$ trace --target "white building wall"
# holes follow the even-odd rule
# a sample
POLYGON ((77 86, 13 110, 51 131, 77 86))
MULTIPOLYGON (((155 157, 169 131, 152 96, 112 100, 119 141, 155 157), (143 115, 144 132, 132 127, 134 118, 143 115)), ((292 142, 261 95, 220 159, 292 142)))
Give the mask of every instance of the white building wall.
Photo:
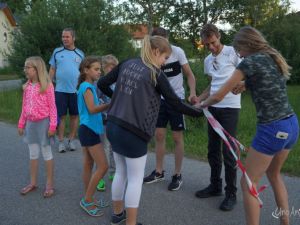
POLYGON ((12 37, 12 33, 15 28, 12 26, 11 25, 5 14, 1 9, 0 12, 0 68, 4 67, 8 65, 8 61, 6 55, 9 52, 13 36, 12 37))

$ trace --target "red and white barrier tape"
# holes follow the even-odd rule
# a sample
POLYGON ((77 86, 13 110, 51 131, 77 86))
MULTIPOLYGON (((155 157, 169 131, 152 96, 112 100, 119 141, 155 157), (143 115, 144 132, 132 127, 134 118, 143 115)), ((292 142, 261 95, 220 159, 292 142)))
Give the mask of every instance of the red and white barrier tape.
POLYGON ((239 156, 239 150, 245 150, 245 147, 237 140, 229 134, 213 116, 208 110, 206 107, 203 111, 208 121, 215 131, 221 137, 228 148, 234 157, 236 161, 237 165, 241 170, 246 180, 249 190, 250 194, 255 197, 258 201, 259 202, 259 206, 262 207, 263 203, 261 199, 259 197, 259 193, 263 191, 267 186, 265 185, 261 187, 257 190, 253 185, 251 181, 246 172, 245 168, 240 160, 239 156), (228 137, 233 144, 234 144, 235 148, 238 153, 238 156, 232 147, 228 139, 228 137))

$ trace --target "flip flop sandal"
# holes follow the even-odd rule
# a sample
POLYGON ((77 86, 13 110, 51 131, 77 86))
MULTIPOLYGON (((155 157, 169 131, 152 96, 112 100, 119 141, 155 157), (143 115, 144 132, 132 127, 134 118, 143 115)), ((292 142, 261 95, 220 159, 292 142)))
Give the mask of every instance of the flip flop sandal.
POLYGON ((96 202, 86 202, 83 197, 80 202, 80 204, 81 208, 85 211, 91 216, 95 217, 99 217, 104 215, 103 211, 98 208, 95 203, 96 202), (92 207, 94 208, 91 208, 92 207))
POLYGON ((94 204, 98 207, 103 208, 105 208, 109 206, 109 202, 103 199, 96 200, 95 198, 94 204))
POLYGON ((37 186, 30 184, 21 189, 20 195, 21 194, 22 195, 26 195, 28 193, 33 191, 37 189, 37 186))
POLYGON ((54 188, 50 186, 46 186, 46 188, 43 194, 44 198, 49 198, 53 196, 54 194, 54 188))

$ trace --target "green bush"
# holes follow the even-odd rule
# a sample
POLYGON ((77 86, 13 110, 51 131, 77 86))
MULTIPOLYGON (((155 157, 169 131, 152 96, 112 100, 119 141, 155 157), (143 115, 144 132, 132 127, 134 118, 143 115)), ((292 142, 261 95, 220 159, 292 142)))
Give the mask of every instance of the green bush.
POLYGON ((289 82, 293 84, 300 84, 300 66, 299 62, 300 54, 300 15, 296 13, 293 13, 280 18, 270 20, 262 29, 263 33, 272 46, 276 48, 286 59, 289 65, 293 68, 291 72, 292 74, 291 78, 289 82))
POLYGON ((135 50, 129 42, 130 36, 123 26, 113 25, 115 9, 111 4, 103 0, 88 0, 84 1, 70 0, 53 0, 51 1, 38 1, 33 4, 32 8, 22 15, 19 26, 20 28, 15 34, 13 45, 12 44, 13 51, 9 58, 10 63, 15 69, 21 73, 26 58, 30 56, 37 55, 41 56, 47 64, 55 47, 61 46, 61 34, 63 29, 67 27, 72 27, 76 33, 76 47, 80 48, 86 55, 95 55, 114 54, 121 60, 136 54, 135 50))
POLYGON ((6 66, 8 67, 4 67, 0 68, 0 75, 3 75, 14 74, 14 69, 10 66, 6 66))

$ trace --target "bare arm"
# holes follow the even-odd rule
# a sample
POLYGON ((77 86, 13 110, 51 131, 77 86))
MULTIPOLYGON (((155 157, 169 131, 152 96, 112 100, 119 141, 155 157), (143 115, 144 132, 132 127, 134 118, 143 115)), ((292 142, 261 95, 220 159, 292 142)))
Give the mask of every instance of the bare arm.
POLYGON ((164 73, 160 73, 157 79, 157 84, 156 88, 159 93, 164 97, 167 103, 173 106, 175 110, 184 114, 196 117, 198 117, 202 115, 202 110, 197 109, 186 103, 176 95, 167 78, 165 74, 164 73))
POLYGON ((217 103, 223 100, 224 97, 236 87, 236 85, 240 83, 244 78, 244 76, 243 72, 237 69, 236 69, 230 79, 214 94, 209 96, 205 101, 200 104, 201 108, 204 108, 217 103))
POLYGON ((50 65, 49 74, 51 80, 52 82, 54 78, 56 73, 56 68, 55 68, 51 66, 50 65))
POLYGON ((236 95, 241 93, 245 91, 246 91, 245 82, 246 81, 242 81, 238 83, 237 86, 234 87, 232 91, 232 93, 236 95))
POLYGON ((188 101, 191 102, 191 100, 195 95, 196 97, 196 82, 195 77, 188 63, 183 65, 182 66, 183 73, 187 78, 187 82, 190 90, 190 94, 188 98, 188 101))
MULTIPOLYGON (((197 96, 193 98, 192 97, 192 102, 190 103, 194 104, 197 104, 203 101, 208 98, 210 94, 211 84, 209 84, 202 92, 197 98, 197 96)), ((211 81, 211 77, 209 75, 208 77, 209 81, 211 81)))
POLYGON ((84 95, 84 97, 85 103, 87 107, 89 112, 92 114, 98 113, 103 111, 107 109, 108 109, 109 105, 110 104, 106 104, 96 105, 94 103, 94 97, 92 91, 89 89, 87 89, 84 95))

